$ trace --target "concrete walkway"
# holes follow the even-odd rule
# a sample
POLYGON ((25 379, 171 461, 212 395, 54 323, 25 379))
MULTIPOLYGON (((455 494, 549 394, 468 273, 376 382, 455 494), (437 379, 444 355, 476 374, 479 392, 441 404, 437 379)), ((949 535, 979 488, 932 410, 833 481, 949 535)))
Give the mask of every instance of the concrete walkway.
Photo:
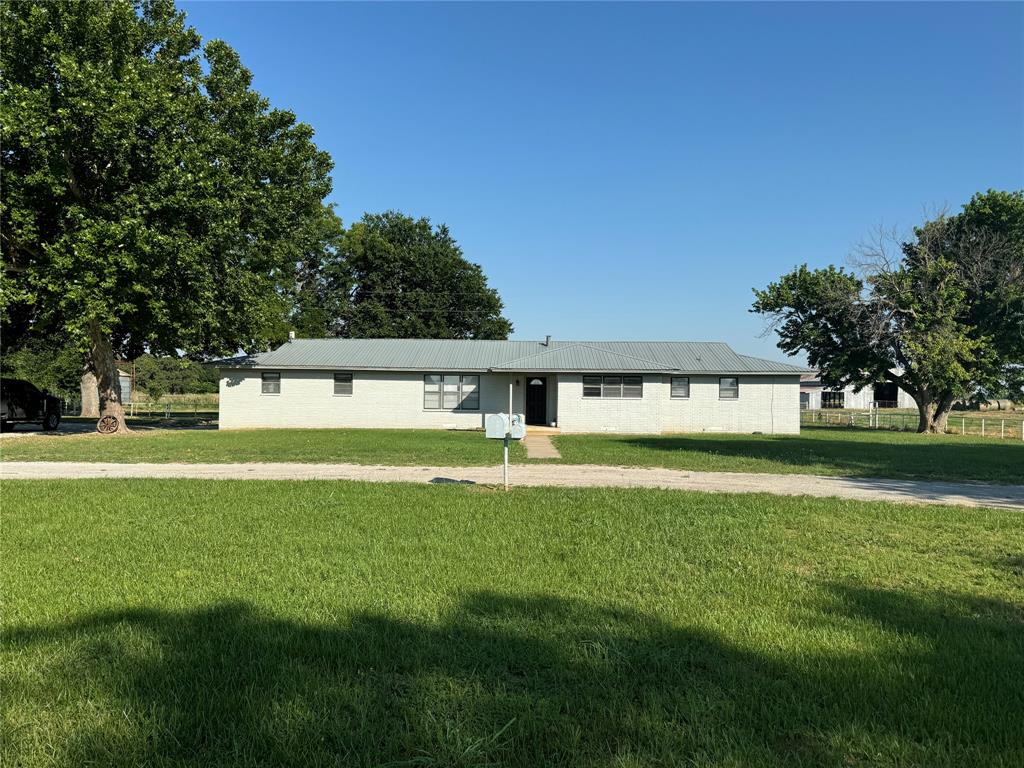
POLYGON ((548 435, 540 434, 531 434, 528 432, 526 436, 522 441, 527 453, 527 457, 531 459, 556 459, 561 458, 561 454, 554 445, 551 439, 548 435))
MULTIPOLYGON (((763 493, 844 498, 869 501, 999 507, 1024 510, 1024 485, 1008 486, 891 479, 846 478, 790 474, 721 473, 696 472, 656 468, 617 467, 594 465, 512 465, 509 478, 514 486, 638 487, 736 493, 763 493)), ((291 480, 336 479, 382 482, 501 484, 501 467, 461 467, 387 466, 344 464, 267 463, 217 464, 134 464, 67 462, 0 462, 0 480, 78 478, 177 478, 291 480)))

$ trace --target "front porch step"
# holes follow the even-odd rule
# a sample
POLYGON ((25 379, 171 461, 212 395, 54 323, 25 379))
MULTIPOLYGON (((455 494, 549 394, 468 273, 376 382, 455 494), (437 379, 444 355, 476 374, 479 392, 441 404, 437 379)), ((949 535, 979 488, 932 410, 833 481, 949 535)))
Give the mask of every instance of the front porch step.
POLYGON ((527 425, 527 434, 546 435, 557 435, 561 433, 560 429, 556 427, 533 425, 527 425))

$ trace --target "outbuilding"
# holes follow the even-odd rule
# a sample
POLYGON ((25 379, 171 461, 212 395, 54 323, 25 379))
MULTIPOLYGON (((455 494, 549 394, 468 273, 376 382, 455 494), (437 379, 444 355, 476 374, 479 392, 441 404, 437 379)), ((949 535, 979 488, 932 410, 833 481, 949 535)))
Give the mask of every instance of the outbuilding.
POLYGON ((441 340, 426 339, 296 339, 268 352, 221 363, 219 428, 327 427, 481 429, 486 412, 524 412, 528 424, 570 432, 609 432, 632 433, 699 432, 786 434, 799 432, 800 376, 808 371, 805 367, 738 354, 723 342, 555 341, 549 338, 542 341, 441 340))

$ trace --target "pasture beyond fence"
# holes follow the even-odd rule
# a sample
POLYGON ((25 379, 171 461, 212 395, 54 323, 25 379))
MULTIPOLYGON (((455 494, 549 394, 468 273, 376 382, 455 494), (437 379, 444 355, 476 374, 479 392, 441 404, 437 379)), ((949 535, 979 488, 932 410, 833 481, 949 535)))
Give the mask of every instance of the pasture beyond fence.
MULTIPOLYGON (((918 424, 918 413, 903 410, 887 412, 880 409, 871 411, 835 410, 801 410, 801 426, 845 426, 853 428, 890 430, 897 431, 916 431, 918 424)), ((1014 439, 1024 441, 1024 414, 1014 412, 1002 413, 997 411, 986 413, 953 412, 948 418, 946 434, 979 436, 1001 439, 1014 439)))

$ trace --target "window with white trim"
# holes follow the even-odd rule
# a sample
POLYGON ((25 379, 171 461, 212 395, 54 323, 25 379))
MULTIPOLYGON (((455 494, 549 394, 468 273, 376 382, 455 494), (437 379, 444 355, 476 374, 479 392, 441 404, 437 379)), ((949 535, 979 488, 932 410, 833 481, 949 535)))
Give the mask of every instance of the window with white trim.
POLYGON ((336 372, 334 375, 334 388, 333 392, 335 396, 351 396, 353 393, 353 374, 336 372))
POLYGON ((280 372, 261 372, 261 394, 280 394, 281 390, 280 376, 280 372))
POLYGON ((671 390, 670 397, 676 399, 685 399, 690 397, 690 382, 689 377, 673 376, 671 379, 671 390))
POLYGON ((739 383, 737 377, 721 377, 719 385, 719 399, 738 399, 739 395, 739 383))
POLYGON ((447 374, 424 374, 424 401, 423 406, 425 410, 479 410, 480 406, 479 397, 480 375, 458 374, 447 374))
POLYGON ((638 399, 643 397, 643 377, 639 375, 583 375, 583 397, 588 398, 638 399))

